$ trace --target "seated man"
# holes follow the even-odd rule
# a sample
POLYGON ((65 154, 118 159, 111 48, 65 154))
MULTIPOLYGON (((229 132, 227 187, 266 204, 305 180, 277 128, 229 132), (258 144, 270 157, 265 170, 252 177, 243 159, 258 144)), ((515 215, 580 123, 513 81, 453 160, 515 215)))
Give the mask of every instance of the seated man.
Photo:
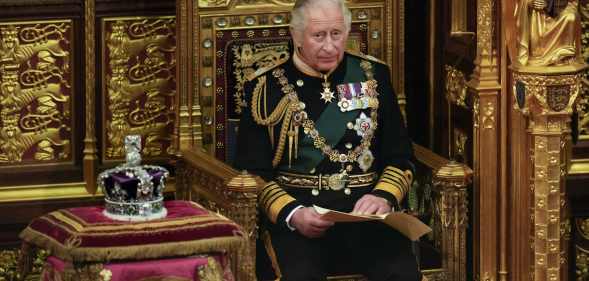
POLYGON ((293 8, 290 29, 295 49, 290 60, 259 70, 250 77, 244 88, 248 105, 244 110, 239 129, 236 167, 260 176, 269 183, 259 191, 259 205, 263 215, 262 228, 266 237, 266 248, 273 260, 274 271, 287 281, 326 280, 327 266, 338 260, 336 267, 364 274, 370 280, 416 281, 421 279, 410 241, 395 230, 379 222, 337 224, 321 219, 311 206, 316 205, 341 211, 374 214, 386 213, 396 209, 411 185, 411 165, 412 149, 391 84, 388 67, 373 58, 343 52, 351 26, 351 15, 343 0, 297 0, 293 8))

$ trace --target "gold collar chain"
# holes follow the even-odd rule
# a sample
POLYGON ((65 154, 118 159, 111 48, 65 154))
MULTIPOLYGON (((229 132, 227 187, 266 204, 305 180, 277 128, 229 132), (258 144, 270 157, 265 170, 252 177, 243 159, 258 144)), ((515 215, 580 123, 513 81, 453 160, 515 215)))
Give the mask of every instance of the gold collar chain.
MULTIPOLYGON (((298 138, 295 134, 298 134, 298 127, 302 125, 304 133, 312 138, 315 148, 319 149, 323 154, 327 155, 332 162, 339 162, 343 165, 348 162, 355 162, 362 153, 368 149, 374 136, 374 133, 377 127, 377 107, 371 107, 370 117, 373 121, 373 127, 369 131, 365 133, 360 144, 353 149, 350 149, 347 153, 343 153, 327 144, 325 138, 321 136, 316 128, 313 120, 309 119, 306 111, 304 110, 305 104, 299 100, 298 95, 293 85, 288 83, 288 79, 284 76, 285 70, 281 68, 277 68, 272 72, 273 76, 277 79, 282 87, 281 89, 288 97, 292 106, 293 114, 292 116, 294 128, 289 135, 289 137, 298 138)), ((376 85, 376 81, 372 79, 372 74, 369 67, 363 67, 371 81, 376 85)))

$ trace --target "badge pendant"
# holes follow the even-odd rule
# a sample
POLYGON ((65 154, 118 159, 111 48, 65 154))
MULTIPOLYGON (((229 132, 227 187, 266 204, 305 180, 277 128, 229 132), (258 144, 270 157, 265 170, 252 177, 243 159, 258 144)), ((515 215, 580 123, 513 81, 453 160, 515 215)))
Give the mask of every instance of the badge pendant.
POLYGON ((334 92, 330 89, 330 84, 327 80, 327 75, 323 75, 324 82, 322 83, 323 89, 323 90, 321 93, 321 99, 325 101, 325 103, 331 103, 335 96, 334 92))

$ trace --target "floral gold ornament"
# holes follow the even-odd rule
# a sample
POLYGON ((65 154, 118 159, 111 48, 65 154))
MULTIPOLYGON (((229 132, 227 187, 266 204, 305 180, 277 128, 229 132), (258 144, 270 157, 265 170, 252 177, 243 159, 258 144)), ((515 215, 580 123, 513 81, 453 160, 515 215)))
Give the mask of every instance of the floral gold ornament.
POLYGON ((369 170, 372 165, 374 161, 374 157, 371 151, 370 150, 366 150, 365 152, 361 154, 359 159, 358 161, 360 169, 365 172, 369 170))

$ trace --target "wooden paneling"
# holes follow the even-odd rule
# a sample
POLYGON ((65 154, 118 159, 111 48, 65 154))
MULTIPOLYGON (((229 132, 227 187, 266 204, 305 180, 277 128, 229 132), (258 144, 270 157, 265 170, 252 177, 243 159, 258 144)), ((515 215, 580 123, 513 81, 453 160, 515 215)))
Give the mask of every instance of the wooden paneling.
MULTIPOLYGON (((82 0, 1 0, 0 5, 0 28, 12 25, 19 27, 19 32, 28 27, 42 28, 51 24, 65 22, 68 26, 67 32, 53 33, 44 37, 37 45, 48 44, 46 40, 57 40, 58 43, 43 49, 30 48, 25 53, 30 60, 20 62, 19 75, 31 68, 42 67, 56 67, 60 70, 34 78, 50 77, 45 84, 61 83, 60 94, 67 95, 68 99, 61 98, 53 91, 51 95, 40 95, 26 104, 20 101, 20 121, 16 120, 20 132, 27 132, 22 119, 30 113, 38 114, 40 107, 44 114, 50 116, 52 111, 57 112, 64 124, 55 121, 36 131, 35 137, 54 127, 67 126, 68 132, 59 132, 59 138, 69 140, 68 150, 62 150, 52 144, 43 144, 40 150, 38 141, 34 143, 22 153, 22 158, 9 156, 7 151, 12 152, 7 145, 7 136, 13 136, 5 133, 0 145, 0 248, 15 247, 19 245, 18 233, 28 224, 31 219, 56 209, 97 204, 102 204, 102 197, 94 197, 86 193, 83 173, 86 163, 83 159, 85 147, 84 141, 88 127, 95 127, 96 138, 99 142, 97 152, 105 151, 100 135, 104 126, 101 114, 87 120, 86 75, 90 72, 97 75, 89 79, 91 87, 95 82, 95 102, 91 103, 97 113, 101 113, 103 109, 100 74, 104 66, 100 52, 105 37, 101 28, 101 21, 106 18, 118 17, 165 16, 173 18, 176 11, 176 4, 174 0, 159 1, 141 0, 127 1, 97 0, 94 6, 84 6, 90 2, 82 0), (95 36, 88 41, 95 45, 96 61, 86 61, 86 30, 95 30, 95 36), (86 29, 86 13, 95 18, 93 29, 86 29), (67 52, 67 60, 58 52, 59 48, 67 52)), ((4 65, 14 60, 13 55, 3 44, 0 48, 1 66, 0 78, 8 79, 4 65)), ((12 113, 6 105, 9 98, 3 90, 1 110, 0 130, 5 129, 12 119, 4 117, 12 113)), ((92 167, 93 177, 99 172, 121 162, 117 161, 92 167)), ((21 45, 29 43, 25 35, 17 34, 21 45)), ((174 101, 172 93, 166 106, 171 108, 174 101)), ((20 84, 21 89, 29 89, 26 81, 20 84)), ((173 54, 166 57, 169 61, 176 60, 173 54)), ((169 84, 175 85, 173 76, 169 84)), ((167 162, 164 158, 156 164, 167 162)), ((175 31, 175 26, 170 26, 171 30, 175 31)), ((147 57, 139 57, 143 62, 147 57)), ((8 37, 1 34, 0 39, 8 37)), ((40 88, 47 86, 41 83, 40 88)), ((16 143, 22 145, 28 142, 16 143)))

